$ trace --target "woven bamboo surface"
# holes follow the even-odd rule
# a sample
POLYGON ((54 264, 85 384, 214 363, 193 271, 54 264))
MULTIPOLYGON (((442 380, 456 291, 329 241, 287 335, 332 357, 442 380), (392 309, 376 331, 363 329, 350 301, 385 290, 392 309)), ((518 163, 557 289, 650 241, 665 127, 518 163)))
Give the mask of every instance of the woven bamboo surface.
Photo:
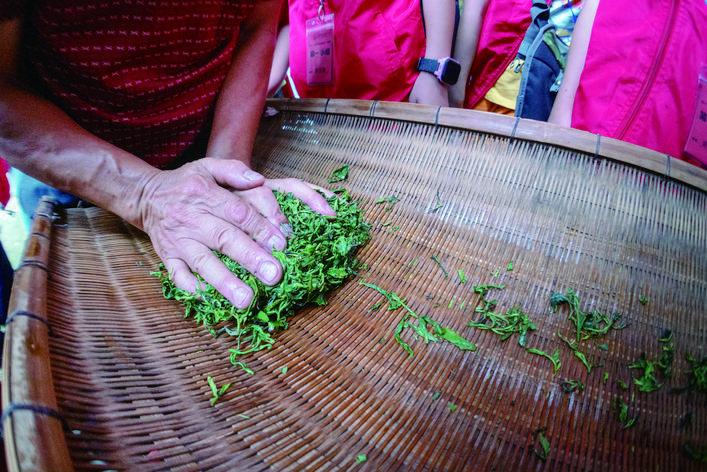
MULTIPOLYGON (((34 241, 46 248, 47 272, 30 263, 18 270, 13 309, 43 311, 52 330, 30 317, 17 317, 8 327, 4 358, 3 404, 35 401, 63 418, 17 409, 3 421, 11 470, 43 470, 41 464, 55 464, 51 470, 225 471, 366 470, 386 471, 547 470, 703 470, 705 466, 686 455, 685 445, 707 448, 707 393, 668 394, 668 388, 687 384, 686 351, 700 359, 707 354, 707 198, 705 173, 674 161, 666 178, 665 157, 644 149, 603 139, 597 151, 597 136, 483 113, 447 114, 423 107, 352 101, 272 102, 278 113, 262 120, 253 158, 257 169, 269 177, 298 177, 326 187, 345 186, 361 204, 374 238, 358 255, 365 269, 330 296, 328 306, 300 310, 270 350, 244 357, 254 376, 231 365, 227 354, 233 340, 214 336, 184 316, 180 303, 163 299, 158 279, 150 274, 160 263, 145 235, 99 208, 70 210, 34 241), (589 372, 555 333, 571 334, 567 308, 549 313, 549 295, 570 288, 579 295, 582 309, 622 314, 628 327, 580 344, 590 361, 602 365, 589 372), (519 305, 538 326, 527 338, 527 347, 560 352, 561 366, 555 375, 549 359, 528 353, 514 337, 503 342, 492 332, 469 327, 480 299, 472 287, 484 284, 505 285, 488 297, 498 299, 497 313, 519 305), (427 315, 475 343, 477 351, 462 351, 448 343, 428 343, 402 332, 415 354, 411 358, 393 337, 403 310, 387 310, 382 295, 358 282, 363 281, 396 293, 419 315, 427 315), (639 374, 628 368, 644 351, 649 358, 660 357, 664 345, 657 341, 666 328, 672 330, 675 353, 672 376, 658 392, 640 393, 632 379, 639 374), (207 377, 233 385, 213 407, 207 377), (613 406, 617 397, 623 398, 635 423, 626 429, 613 406), (52 371, 22 371, 18 364, 49 358, 52 371), (328 185, 327 179, 341 165, 351 166, 348 181, 328 185), (564 379, 581 380, 587 389, 565 394, 559 386, 564 379), (551 445, 545 461, 538 456, 540 433, 551 445), (645 154, 647 170, 633 166, 645 154), (40 280, 17 283, 30 272, 40 280), (375 203, 393 195, 399 201, 375 203), (61 464, 62 450, 71 464, 61 464)), ((34 224, 47 226, 49 215, 37 214, 34 224)))

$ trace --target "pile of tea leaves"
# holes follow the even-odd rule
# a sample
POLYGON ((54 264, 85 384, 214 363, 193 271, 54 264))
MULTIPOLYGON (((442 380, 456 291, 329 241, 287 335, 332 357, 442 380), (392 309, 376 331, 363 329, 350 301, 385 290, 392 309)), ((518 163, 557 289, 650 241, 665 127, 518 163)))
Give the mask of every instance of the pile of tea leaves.
POLYGON ((326 305, 326 294, 343 283, 354 272, 356 251, 370 240, 369 225, 363 221, 362 211, 346 191, 326 199, 337 215, 334 219, 315 212, 293 195, 274 191, 275 196, 291 227, 291 233, 285 250, 272 252, 283 267, 283 279, 274 286, 266 286, 239 264, 223 254, 215 253, 231 271, 251 287, 254 293, 253 301, 247 309, 237 309, 222 295, 197 275, 201 288, 195 294, 176 288, 162 264, 160 272, 154 272, 161 280, 165 298, 178 300, 184 304, 186 309, 185 317, 192 316, 196 321, 205 324, 216 336, 224 333, 236 337, 236 347, 230 350, 231 363, 251 372, 238 358, 244 354, 271 348, 274 342, 272 335, 288 327, 288 319, 299 308, 311 303, 326 305))

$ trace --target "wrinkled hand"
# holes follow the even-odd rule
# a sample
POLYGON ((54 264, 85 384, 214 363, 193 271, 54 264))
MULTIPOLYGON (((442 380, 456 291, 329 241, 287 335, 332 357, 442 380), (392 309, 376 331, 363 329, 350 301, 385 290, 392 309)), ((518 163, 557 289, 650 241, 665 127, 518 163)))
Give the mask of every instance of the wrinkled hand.
POLYGON ((271 254, 273 249, 280 250, 286 248, 287 220, 280 210, 271 188, 293 193, 316 211, 328 216, 334 216, 334 212, 321 195, 316 192, 313 186, 295 179, 268 180, 239 161, 204 158, 170 171, 161 171, 147 184, 140 200, 142 227, 150 237, 157 255, 161 258, 177 287, 195 293, 197 288, 197 279, 192 272, 196 272, 238 308, 248 308, 253 296, 251 288, 229 271, 212 250, 225 254, 240 264, 267 285, 274 285, 282 278, 282 267, 271 254))
POLYGON ((418 103, 427 105, 447 107, 449 106, 448 94, 446 85, 442 83, 432 74, 424 72, 420 72, 411 91, 409 99, 409 103, 418 103))

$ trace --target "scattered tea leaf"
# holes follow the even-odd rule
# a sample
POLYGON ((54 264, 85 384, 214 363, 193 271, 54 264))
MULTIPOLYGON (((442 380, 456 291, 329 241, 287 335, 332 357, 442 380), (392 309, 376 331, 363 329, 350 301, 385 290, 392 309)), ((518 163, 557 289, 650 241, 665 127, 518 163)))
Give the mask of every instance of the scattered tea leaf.
POLYGON ((344 165, 334 171, 332 177, 328 179, 328 182, 331 183, 341 182, 342 181, 347 180, 349 172, 349 165, 344 165))
POLYGON ((398 197, 393 196, 389 196, 376 200, 375 204, 385 203, 389 203, 389 204, 385 209, 385 211, 390 211, 393 207, 393 206, 396 202, 400 201, 398 197))
POLYGON ((686 454, 692 459, 696 461, 700 462, 707 465, 707 446, 697 447, 688 442, 684 446, 686 454))
POLYGON ((664 330, 659 339, 660 344, 661 343, 665 343, 670 342, 673 336, 673 332, 671 329, 667 329, 665 330, 664 330))
POLYGON ((406 312, 398 324, 394 332, 396 341, 406 350, 411 357, 414 355, 412 349, 407 342, 403 340, 401 335, 404 329, 411 329, 427 343, 431 341, 434 342, 444 340, 453 344, 460 349, 473 351, 477 349, 473 344, 462 337, 452 330, 441 326, 441 325, 427 316, 417 314, 407 305, 405 300, 401 299, 398 295, 393 292, 387 291, 376 285, 361 281, 360 284, 375 290, 382 294, 387 298, 389 305, 389 309, 405 308, 406 312), (417 324, 409 320, 411 319, 416 320, 417 324))
POLYGON ((437 256, 433 255, 430 258, 438 264, 445 276, 445 279, 447 279, 449 274, 448 273, 446 269, 444 267, 442 263, 437 256))
POLYGON ((535 454, 543 461, 547 459, 551 450, 551 446, 549 442, 545 437, 542 432, 537 432, 537 439, 539 443, 539 447, 534 448, 535 454))
POLYGON ((564 393, 571 393, 577 390, 584 391, 585 387, 584 383, 579 380, 563 379, 565 380, 560 381, 560 387, 564 393))
POLYGON ((233 384, 229 383, 224 385, 219 389, 217 387, 215 382, 211 376, 207 377, 207 382, 210 388, 212 393, 212 397, 210 401, 211 406, 214 406, 217 401, 224 395, 227 390, 233 384))
POLYGON ((543 356, 549 359, 552 363, 554 368, 553 375, 555 375, 560 367, 561 366, 561 362, 559 358, 559 349, 556 349, 552 356, 548 354, 544 351, 533 348, 527 348, 527 352, 538 355, 543 356))
POLYGON ((689 365, 688 375, 689 385, 694 391, 701 392, 707 392, 707 356, 703 357, 701 361, 698 360, 689 353, 685 353, 685 358, 689 365))

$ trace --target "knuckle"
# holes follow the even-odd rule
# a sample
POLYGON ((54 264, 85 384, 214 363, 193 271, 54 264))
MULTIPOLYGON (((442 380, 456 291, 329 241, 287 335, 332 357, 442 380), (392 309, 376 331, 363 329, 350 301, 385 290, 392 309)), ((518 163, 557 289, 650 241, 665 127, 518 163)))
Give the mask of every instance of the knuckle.
POLYGON ((227 212, 230 216, 230 217, 237 226, 243 228, 247 228, 254 224, 258 216, 258 214, 252 206, 240 200, 236 201, 238 202, 229 205, 227 212))
POLYGON ((213 241, 214 249, 222 253, 226 252, 229 246, 235 238, 233 231, 226 227, 221 227, 213 230, 211 240, 213 241))
POLYGON ((187 196, 197 195, 198 196, 203 195, 207 192, 210 185, 209 181, 203 175, 196 173, 189 173, 184 179, 181 184, 182 192, 187 196))
POLYGON ((205 273, 211 259, 211 253, 205 252, 199 252, 191 255, 189 263, 191 270, 199 274, 203 274, 205 273))

